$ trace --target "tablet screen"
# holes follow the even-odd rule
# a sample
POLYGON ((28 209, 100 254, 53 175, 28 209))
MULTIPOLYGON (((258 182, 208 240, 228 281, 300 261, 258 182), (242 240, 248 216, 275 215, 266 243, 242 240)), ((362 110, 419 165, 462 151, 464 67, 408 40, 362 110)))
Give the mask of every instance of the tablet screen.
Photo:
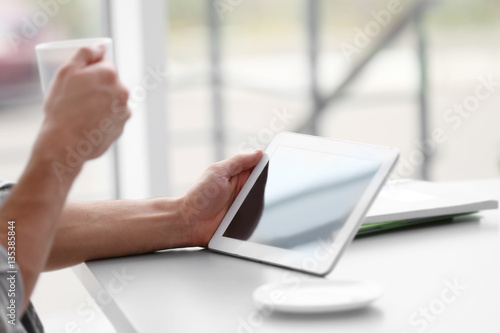
POLYGON ((310 254, 315 250, 320 240, 328 236, 330 240, 334 240, 336 234, 342 227, 380 167, 381 163, 376 161, 283 146, 279 146, 274 152, 224 233, 224 237, 232 238, 310 254))

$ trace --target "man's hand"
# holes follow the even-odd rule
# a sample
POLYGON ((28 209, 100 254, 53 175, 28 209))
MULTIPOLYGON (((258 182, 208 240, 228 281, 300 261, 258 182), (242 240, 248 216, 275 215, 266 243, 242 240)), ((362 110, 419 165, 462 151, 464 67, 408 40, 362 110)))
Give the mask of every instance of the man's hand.
POLYGON ((50 256, 45 266, 46 270, 57 269, 77 264, 83 261, 144 253, 165 249, 198 246, 207 246, 210 239, 254 167, 263 155, 260 150, 250 154, 241 154, 210 166, 198 182, 189 189, 184 196, 177 198, 159 198, 137 201, 122 200, 93 202, 69 202, 61 215, 50 256))
POLYGON ((186 223, 187 237, 193 246, 207 246, 210 239, 225 215, 255 166, 263 155, 261 149, 249 154, 240 154, 220 162, 212 164, 201 177, 178 201, 178 206, 185 223, 186 223))
POLYGON ((46 116, 41 131, 37 148, 50 150, 51 158, 69 167, 79 166, 86 161, 97 157, 104 153, 111 144, 122 132, 126 121, 130 116, 130 111, 126 105, 129 93, 119 81, 115 67, 111 62, 103 60, 105 50, 103 46, 82 48, 77 53, 67 64, 60 69, 49 91, 44 108, 46 116))
POLYGON ((45 108, 45 118, 27 166, 20 179, 0 209, 0 243, 7 249, 8 221, 15 221, 17 238, 15 246, 16 262, 20 270, 24 287, 24 301, 18 302, 20 311, 26 307, 40 272, 45 268, 51 249, 59 216, 73 182, 85 161, 100 156, 121 133, 130 113, 126 105, 128 93, 118 80, 116 71, 112 64, 103 60, 104 51, 102 47, 82 48, 58 73, 46 99, 45 108))

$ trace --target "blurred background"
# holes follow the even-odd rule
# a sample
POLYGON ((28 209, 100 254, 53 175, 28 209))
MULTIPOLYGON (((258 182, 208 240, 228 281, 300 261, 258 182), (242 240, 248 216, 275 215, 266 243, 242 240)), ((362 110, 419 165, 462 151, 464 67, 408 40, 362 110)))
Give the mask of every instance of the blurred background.
MULTIPOLYGON (((148 103, 133 116, 159 114, 159 127, 164 134, 158 148, 166 157, 166 163, 151 153, 147 158, 150 165, 167 163, 162 176, 168 185, 162 194, 181 195, 210 163, 243 151, 266 146, 278 130, 295 131, 398 148, 402 155, 393 177, 411 177, 439 181, 498 177, 500 173, 500 42, 500 2, 493 0, 401 1, 251 0, 229 1, 174 0, 156 1, 164 22, 117 17, 121 15, 143 15, 132 10, 124 14, 114 8, 111 1, 85 0, 61 1, 51 0, 0 0, 0 179, 19 179, 44 114, 34 47, 37 43, 65 39, 120 35, 116 44, 131 32, 110 20, 131 22, 129 29, 156 24, 146 38, 166 51, 162 63, 138 64, 143 69, 161 67, 166 74, 160 104, 148 103)), ((135 196, 131 194, 138 179, 151 179, 147 169, 136 168, 133 156, 140 156, 147 147, 125 145, 145 134, 131 125, 119 149, 87 164, 70 194, 73 200, 91 200, 153 196, 158 192, 144 190, 135 196), (118 158, 120 153, 133 158, 118 158)), ((63 331, 67 322, 76 322, 83 332, 113 330, 101 314, 89 323, 74 310, 86 302, 92 302, 70 270, 44 274, 33 299, 49 331, 63 331)), ((127 77, 128 65, 119 62, 120 75, 127 77)))

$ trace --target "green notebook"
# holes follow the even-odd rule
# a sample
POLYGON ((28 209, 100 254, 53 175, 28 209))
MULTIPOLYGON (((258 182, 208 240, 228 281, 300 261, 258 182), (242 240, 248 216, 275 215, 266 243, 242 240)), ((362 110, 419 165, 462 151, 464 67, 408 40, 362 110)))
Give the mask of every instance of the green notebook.
POLYGON ((372 235, 395 230, 396 229, 401 229, 418 225, 424 225, 433 222, 443 222, 451 219, 455 217, 473 214, 479 212, 477 211, 473 212, 469 212, 457 214, 438 216, 431 217, 427 218, 423 218, 407 220, 390 221, 373 223, 363 224, 359 229, 357 233, 356 238, 365 236, 372 235))

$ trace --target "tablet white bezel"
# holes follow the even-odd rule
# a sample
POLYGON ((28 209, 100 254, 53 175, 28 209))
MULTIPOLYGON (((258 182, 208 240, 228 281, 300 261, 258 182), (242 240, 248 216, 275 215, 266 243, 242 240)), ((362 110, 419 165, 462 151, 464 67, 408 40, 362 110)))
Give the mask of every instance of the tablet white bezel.
POLYGON ((362 222, 365 215, 380 189, 384 183, 398 158, 399 154, 396 149, 386 147, 369 145, 286 132, 281 132, 273 140, 266 150, 263 156, 251 174, 209 242, 209 249, 231 255, 275 265, 282 266, 317 275, 325 275, 331 271, 354 236, 362 222), (380 162, 380 168, 371 180, 367 188, 354 208, 341 229, 336 235, 334 243, 319 249, 312 255, 307 255, 299 252, 231 238, 223 237, 224 233, 269 160, 276 150, 280 146, 338 155, 375 161, 380 162))

